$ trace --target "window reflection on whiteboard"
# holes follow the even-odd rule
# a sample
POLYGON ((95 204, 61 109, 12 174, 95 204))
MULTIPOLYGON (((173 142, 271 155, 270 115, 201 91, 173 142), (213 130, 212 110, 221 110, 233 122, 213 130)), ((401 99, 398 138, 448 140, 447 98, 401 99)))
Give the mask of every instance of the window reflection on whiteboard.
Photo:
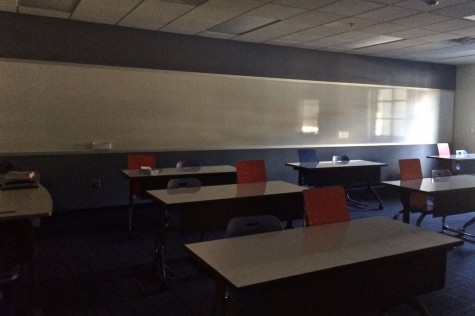
POLYGON ((301 130, 303 133, 314 134, 318 134, 319 132, 318 122, 319 110, 319 100, 306 100, 302 106, 302 126, 301 130))
POLYGON ((376 136, 405 136, 405 126, 404 122, 406 118, 407 108, 407 89, 397 89, 387 88, 387 89, 378 89, 376 117, 375 132, 376 136))

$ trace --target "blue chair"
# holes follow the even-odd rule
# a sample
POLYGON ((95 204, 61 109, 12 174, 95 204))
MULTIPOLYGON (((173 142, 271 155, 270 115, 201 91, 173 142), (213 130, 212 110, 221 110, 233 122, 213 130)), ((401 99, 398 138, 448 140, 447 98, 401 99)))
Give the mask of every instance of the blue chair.
POLYGON ((306 163, 319 162, 319 159, 315 150, 311 149, 299 149, 298 152, 299 162, 302 163, 306 163))

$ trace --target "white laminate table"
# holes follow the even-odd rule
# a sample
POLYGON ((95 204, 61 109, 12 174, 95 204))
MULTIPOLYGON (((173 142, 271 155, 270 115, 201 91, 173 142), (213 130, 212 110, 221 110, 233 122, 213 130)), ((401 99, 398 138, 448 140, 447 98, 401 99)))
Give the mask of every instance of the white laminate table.
POLYGON ((298 314, 339 315, 386 306, 393 303, 443 288, 445 280, 446 254, 449 248, 464 243, 459 239, 425 230, 386 218, 375 217, 345 222, 225 239, 189 244, 185 247, 198 262, 202 264, 213 274, 217 281, 216 294, 218 315, 224 313, 225 285, 238 290, 259 289, 252 292, 262 294, 261 308, 264 315, 279 314, 289 315, 298 314))

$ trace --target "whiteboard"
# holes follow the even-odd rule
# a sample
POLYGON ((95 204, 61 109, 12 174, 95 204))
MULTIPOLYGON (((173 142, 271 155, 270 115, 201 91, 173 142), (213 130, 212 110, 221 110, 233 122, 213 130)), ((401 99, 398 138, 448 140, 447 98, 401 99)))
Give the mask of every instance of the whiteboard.
POLYGON ((91 151, 93 142, 110 142, 114 151, 268 148, 306 146, 359 145, 433 143, 452 140, 454 92, 446 90, 350 84, 310 81, 131 68, 0 59, 0 153, 17 153, 91 151))

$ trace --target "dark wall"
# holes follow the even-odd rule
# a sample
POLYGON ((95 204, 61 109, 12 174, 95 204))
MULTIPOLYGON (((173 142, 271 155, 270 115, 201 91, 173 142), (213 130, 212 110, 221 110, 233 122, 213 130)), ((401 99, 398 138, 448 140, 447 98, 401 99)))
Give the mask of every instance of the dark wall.
MULTIPOLYGON (((55 154, 24 156, 5 156, 0 158, 12 161, 17 169, 33 169, 39 171, 42 184, 49 190, 53 197, 55 210, 64 210, 107 206, 126 205, 128 201, 128 182, 119 170, 127 168, 127 153, 101 153, 99 154, 55 154), (92 179, 101 179, 102 185, 100 189, 94 191, 92 184, 92 179)), ((285 149, 227 150, 209 151, 165 152, 154 152, 159 167, 174 167, 178 160, 194 159, 198 160, 204 165, 235 165, 237 160, 254 159, 265 159, 268 180, 283 180, 297 184, 297 173, 285 165, 286 162, 298 162, 297 148, 287 148, 285 149)), ((430 170, 435 168, 435 161, 424 158, 428 155, 433 155, 437 153, 436 145, 408 145, 404 146, 337 147, 315 148, 321 160, 331 160, 333 155, 347 154, 352 159, 361 159, 388 163, 387 167, 382 167, 382 178, 386 180, 399 178, 398 158, 406 158, 419 157, 426 176, 430 176, 430 170)))
POLYGON ((352 55, 293 48, 198 37, 98 24, 10 13, 0 12, 0 33, 2 40, 0 47, 0 57, 134 67, 198 72, 313 80, 432 88, 454 90, 456 69, 454 66, 352 55))
MULTIPOLYGON (((108 65, 255 76, 406 86, 455 90, 455 67, 427 63, 413 62, 322 52, 300 49, 187 36, 65 20, 8 13, 0 13, 0 57, 5 58, 108 65)), ((127 182, 120 173, 120 169, 126 168, 126 153, 110 153, 19 155, 8 155, 0 158, 11 160, 18 169, 40 170, 42 183, 48 188, 53 197, 55 210, 74 209, 126 204, 128 191, 127 182), (102 179, 102 188, 96 191, 91 188, 91 180, 97 178, 102 179)), ((296 148, 277 149, 221 150, 211 151, 154 152, 161 167, 173 167, 177 160, 191 158, 200 160, 203 165, 224 164, 234 165, 240 159, 265 159, 269 179, 280 179, 296 183, 297 175, 289 168, 284 166, 285 162, 297 160, 296 148)), ((386 162, 390 165, 383 169, 383 179, 398 179, 397 159, 405 157, 419 157, 422 161, 426 175, 434 164, 424 156, 436 153, 436 145, 406 145, 402 146, 333 147, 317 148, 321 160, 330 159, 333 154, 348 154, 351 158, 386 162)))

